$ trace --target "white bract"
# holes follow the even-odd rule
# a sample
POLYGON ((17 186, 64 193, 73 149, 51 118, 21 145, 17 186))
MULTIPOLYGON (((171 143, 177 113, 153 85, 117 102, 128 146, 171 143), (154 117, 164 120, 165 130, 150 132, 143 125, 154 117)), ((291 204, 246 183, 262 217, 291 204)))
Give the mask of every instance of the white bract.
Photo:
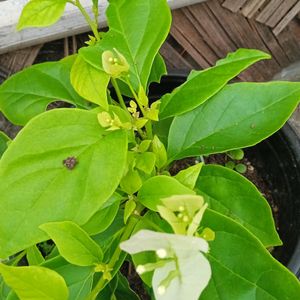
POLYGON ((162 233, 146 230, 142 230, 135 234, 127 241, 120 244, 121 249, 131 254, 134 254, 147 251, 155 251, 158 258, 158 262, 147 266, 139 265, 136 270, 141 274, 145 272, 154 270, 152 281, 152 286, 157 300, 197 300, 207 285, 211 277, 211 268, 206 256, 202 253, 208 253, 209 247, 207 241, 201 238, 181 235, 162 233))

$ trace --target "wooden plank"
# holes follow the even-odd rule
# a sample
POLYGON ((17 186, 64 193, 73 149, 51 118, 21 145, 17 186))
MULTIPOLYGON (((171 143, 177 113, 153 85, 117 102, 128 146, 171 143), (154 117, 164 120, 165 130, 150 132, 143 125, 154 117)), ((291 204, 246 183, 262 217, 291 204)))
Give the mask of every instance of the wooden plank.
POLYGON ((174 38, 193 58, 202 68, 206 68, 211 66, 211 65, 202 54, 202 46, 206 44, 203 42, 201 37, 195 29, 185 17, 182 18, 183 14, 182 10, 175 10, 173 13, 173 24, 171 28, 171 34, 174 38), (191 38, 192 35, 192 40, 191 38))
POLYGON ((242 13, 245 17, 252 18, 259 9, 259 8, 263 6, 266 1, 267 0, 249 0, 246 5, 242 8, 242 13))
POLYGON ((166 62, 168 69, 173 71, 175 70, 180 72, 182 71, 187 72, 195 68, 195 69, 199 68, 199 67, 196 62, 193 61, 192 63, 184 58, 184 53, 179 53, 178 50, 167 41, 163 46, 160 51, 166 61, 166 62))
MULTIPOLYGON (((20 32, 16 32, 15 26, 24 3, 29 0, 9 0, 11 1, 0 2, 0 54, 11 51, 31 46, 37 44, 39 44, 69 36, 89 31, 89 27, 86 24, 86 22, 80 13, 77 9, 68 9, 63 17, 53 26, 44 28, 34 28, 26 29, 20 32), (11 4, 13 1, 17 4, 14 6, 11 4), (10 10, 6 9, 10 7, 10 10)), ((168 0, 169 5, 173 9, 202 2, 208 0, 168 0)), ((99 9, 100 13, 99 20, 99 27, 105 27, 106 23, 105 11, 108 5, 107 0, 99 0, 99 9)), ((86 8, 87 12, 92 16, 92 10, 89 4, 93 1, 87 0, 82 0, 83 4, 87 3, 86 8)))
POLYGON ((221 5, 224 7, 232 11, 233 12, 238 12, 241 8, 247 1, 248 0, 227 0, 221 5))
POLYGON ((280 22, 273 30, 273 32, 276 36, 280 34, 283 30, 295 16, 299 13, 300 9, 300 2, 298 2, 280 22))
POLYGON ((6 71, 6 77, 23 69, 28 66, 32 65, 38 54, 42 46, 43 45, 37 45, 39 46, 35 46, 20 50, 0 55, 0 67, 4 68, 6 71))
POLYGON ((274 67, 274 72, 276 68, 281 68, 285 67, 290 64, 289 58, 287 57, 286 53, 282 48, 280 44, 274 35, 271 28, 253 20, 251 20, 252 28, 257 31, 269 52, 272 56, 272 61, 270 62, 274 62, 275 65, 276 63, 276 67, 274 67))
POLYGON ((266 23, 269 18, 271 17, 282 2, 282 0, 271 0, 267 6, 266 4, 266 6, 258 16, 255 20, 261 23, 266 23))
POLYGON ((272 27, 272 28, 275 27, 286 14, 295 4, 295 3, 299 1, 296 0, 284 0, 274 13, 268 20, 266 23, 266 25, 272 27))
POLYGON ((196 28, 198 25, 197 29, 206 41, 214 50, 216 54, 220 57, 224 57, 227 53, 232 51, 235 49, 235 45, 227 34, 226 30, 222 26, 215 17, 205 2, 201 5, 197 5, 191 6, 187 8, 191 13, 197 21, 196 28))

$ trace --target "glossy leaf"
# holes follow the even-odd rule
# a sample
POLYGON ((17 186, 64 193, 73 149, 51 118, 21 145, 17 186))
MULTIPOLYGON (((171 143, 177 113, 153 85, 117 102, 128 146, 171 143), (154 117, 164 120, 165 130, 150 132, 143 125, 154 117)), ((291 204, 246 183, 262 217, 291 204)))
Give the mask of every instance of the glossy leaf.
POLYGON ((283 126, 296 107, 300 99, 300 84, 288 82, 273 82, 269 83, 239 83, 226 86, 225 88, 208 101, 192 111, 177 117, 175 117, 170 129, 168 140, 168 156, 170 160, 178 159, 191 156, 223 152, 238 148, 242 148, 254 145, 266 138, 283 126))
POLYGON ((42 267, 37 266, 21 267, 10 267, 0 263, 0 272, 4 279, 7 284, 13 289, 20 299, 25 300, 39 299, 52 300, 68 300, 68 290, 65 282, 63 278, 57 273, 49 269, 42 267))
POLYGON ((42 27, 49 26, 57 22, 64 12, 67 0, 30 0, 24 8, 21 15, 18 23, 17 27, 18 31, 27 27, 42 27))
POLYGON ((163 175, 159 175, 151 178, 146 181, 141 188, 138 193, 138 200, 145 206, 153 211, 157 211, 157 205, 162 205, 161 199, 169 197, 175 195, 183 195, 190 194, 192 195, 196 193, 182 184, 174 178, 167 176, 163 175))
POLYGON ((215 233, 215 240, 210 243, 210 251, 208 256, 212 269, 212 279, 200 298, 201 300, 222 299, 266 300, 267 299, 277 300, 288 299, 298 299, 300 294, 300 285, 298 279, 287 269, 272 257, 268 250, 248 231, 243 227, 231 219, 213 211, 207 210, 202 221, 202 225, 211 228, 215 233))
POLYGON ((45 111, 48 105, 54 101, 61 100, 82 108, 88 108, 88 104, 74 90, 70 82, 70 72, 76 56, 71 56, 58 62, 50 62, 34 65, 12 76, 0 86, 0 109, 11 122, 18 125, 24 125, 33 117, 45 111))
POLYGON ((178 172, 175 177, 176 179, 187 187, 191 189, 194 189, 195 186, 200 173, 203 166, 203 163, 199 163, 185 169, 178 172))
POLYGON ((31 247, 29 247, 26 251, 26 258, 30 266, 31 265, 38 265, 42 264, 45 260, 40 251, 36 245, 35 245, 31 247))
POLYGON ((46 232, 50 238, 54 241, 62 257, 72 264, 80 266, 88 266, 95 265, 102 262, 103 257, 103 253, 101 249, 89 236, 84 230, 79 227, 76 223, 68 221, 62 222, 56 222, 46 223, 39 226, 42 230, 46 232))
MULTIPOLYGON (((126 59, 130 66, 130 80, 136 90, 138 90, 140 82, 145 90, 151 73, 153 63, 157 54, 169 31, 171 20, 170 10, 165 0, 148 0, 144 1, 138 5, 135 0, 112 0, 106 12, 108 23, 110 30, 104 36, 100 43, 93 47, 86 47, 80 50, 80 54, 92 65, 101 69, 102 67, 99 60, 99 56, 106 50, 111 50, 115 47, 126 59)), ((159 69, 163 69, 160 65, 159 69)))
POLYGON ((12 141, 11 140, 4 132, 0 131, 0 158, 6 150, 8 146, 8 142, 12 141))
POLYGON ((94 267, 81 267, 73 265, 69 263, 60 256, 58 256, 45 262, 43 266, 55 271, 63 277, 65 281, 69 291, 69 300, 86 300, 87 297, 92 289, 93 278, 94 272, 94 267))
POLYGON ((37 227, 40 225, 49 222, 68 220, 73 221, 80 225, 85 224, 111 196, 120 182, 125 167, 127 148, 127 138, 126 133, 120 130, 108 133, 100 126, 97 120, 97 115, 93 112, 75 109, 61 109, 47 112, 34 119, 28 124, 11 144, 0 162, 0 191, 2 197, 0 203, 0 257, 6 257, 32 245, 47 239, 47 235, 37 227))
POLYGON ((270 55, 258 50, 244 49, 240 49, 235 52, 230 54, 224 59, 219 61, 216 66, 199 72, 195 72, 190 76, 188 81, 176 89, 170 94, 165 95, 161 100, 160 113, 159 118, 164 119, 190 111, 206 101, 219 91, 232 79, 237 76, 240 72, 244 70, 254 63, 263 59, 269 59, 270 55))
POLYGON ((268 203, 254 185, 244 177, 233 171, 221 166, 208 165, 203 167, 197 182, 196 187, 197 193, 204 196, 205 201, 209 203, 209 208, 219 212, 235 220, 252 232, 266 247, 281 245, 282 244, 275 227, 271 209, 268 203))
POLYGON ((147 174, 151 174, 155 166, 156 159, 156 155, 154 153, 150 152, 145 152, 143 153, 137 153, 136 155, 135 168, 140 170, 146 173, 147 174))
POLYGON ((112 223, 117 214, 122 197, 118 194, 114 193, 108 201, 104 203, 104 204, 99 211, 98 211, 90 218, 88 222, 81 226, 83 229, 91 235, 95 235, 100 233, 106 230, 112 223))
POLYGON ((99 105, 106 110, 108 110, 107 89, 110 78, 105 72, 93 67, 88 63, 79 55, 76 59, 71 71, 71 82, 74 88, 78 93, 80 95, 86 99, 99 105))

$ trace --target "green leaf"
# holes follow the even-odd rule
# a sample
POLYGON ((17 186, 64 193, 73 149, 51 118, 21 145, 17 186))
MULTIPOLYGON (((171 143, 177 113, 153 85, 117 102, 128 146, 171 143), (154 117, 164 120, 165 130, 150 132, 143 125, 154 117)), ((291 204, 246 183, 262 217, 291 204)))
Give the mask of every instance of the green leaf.
POLYGON ((209 208, 219 212, 235 220, 252 232, 266 247, 277 246, 282 244, 275 227, 271 209, 268 203, 253 184, 244 177, 233 171, 221 166, 208 165, 203 167, 197 182, 196 187, 197 194, 202 195, 209 204, 209 208))
POLYGON ((72 68, 71 73, 71 82, 74 88, 78 93, 80 95, 86 99, 99 105, 106 110, 108 110, 107 89, 110 78, 105 72, 93 67, 88 63, 79 55, 78 55, 76 60, 72 68))
POLYGON ((176 179, 187 187, 191 189, 194 189, 195 186, 201 170, 203 166, 203 163, 199 163, 180 171, 175 177, 176 179))
POLYGON ((0 161, 0 191, 1 195, 0 208, 0 257, 6 257, 32 245, 47 239, 47 235, 38 228, 42 223, 70 220, 80 225, 85 224, 111 196, 119 184, 125 168, 127 151, 127 134, 121 130, 108 133, 99 125, 96 113, 77 109, 60 109, 47 112, 33 119, 19 134, 16 139, 12 142, 0 161), (67 158, 76 164, 71 169, 65 166, 67 158))
POLYGON ((300 285, 298 279, 287 269, 274 259, 271 255, 257 239, 247 230, 231 219, 211 210, 207 210, 202 221, 202 225, 209 227, 215 232, 215 240, 210 243, 210 252, 208 256, 212 269, 212 279, 206 289, 201 296, 200 300, 223 299, 267 300, 298 299, 300 294, 300 285))
POLYGON ((37 247, 36 245, 29 247, 26 251, 26 257, 29 264, 30 265, 38 265, 42 264, 45 260, 41 253, 37 247))
POLYGON ((155 166, 156 156, 154 153, 150 152, 146 152, 142 153, 137 153, 136 156, 135 168, 140 170, 146 173, 147 174, 151 174, 155 166))
POLYGON ((124 224, 126 224, 128 219, 132 213, 133 213, 136 207, 136 203, 133 198, 132 198, 128 200, 125 205, 124 216, 124 224))
POLYGON ((60 256, 58 256, 45 262, 43 266, 55 271, 59 274, 64 278, 66 283, 69 290, 69 300, 86 300, 87 297, 92 289, 93 278, 94 272, 94 267, 81 267, 73 265, 69 263, 60 256))
POLYGON ((28 27, 42 27, 49 26, 53 24, 58 21, 61 16, 62 16, 66 6, 67 0, 31 0, 24 8, 20 17, 17 27, 18 31, 28 27))
POLYGON ((180 116, 175 117, 170 129, 168 141, 168 156, 170 160, 179 159, 185 157, 223 152, 238 148, 242 148, 254 145, 266 138, 283 126, 296 107, 300 99, 300 84, 289 82, 272 82, 268 83, 239 83, 226 86, 225 88, 208 101, 192 111, 180 116))
POLYGON ((197 107, 209 99, 224 87, 226 83, 238 75, 242 71, 246 69, 254 63, 261 60, 270 58, 270 55, 258 50, 244 49, 240 49, 235 52, 230 54, 220 63, 213 67, 202 71, 193 72, 185 83, 176 89, 172 93, 164 95, 161 99, 160 111, 159 118, 160 120, 179 115, 189 111, 197 107))
POLYGON ((126 277, 120 272, 117 275, 118 280, 118 284, 114 294, 115 294, 117 300, 140 300, 140 299, 137 295, 130 287, 126 277))
POLYGON ((156 157, 155 165, 160 169, 167 164, 167 154, 166 149, 164 145, 156 135, 155 135, 152 142, 152 150, 156 157))
POLYGON ((18 125, 24 125, 33 117, 45 111, 48 105, 54 101, 61 100, 82 108, 89 108, 88 104, 74 90, 70 82, 70 74, 71 68, 75 59, 75 56, 71 56, 58 62, 49 62, 35 65, 24 70, 12 76, 0 86, 0 109, 11 122, 18 125))
POLYGON ((170 94, 165 95, 161 100, 160 113, 159 118, 164 119, 190 111, 206 101, 223 88, 226 84, 228 82, 254 63, 263 59, 269 59, 270 55, 258 50, 246 49, 240 49, 235 52, 228 55, 228 57, 220 61, 213 67, 199 72, 195 72, 190 76, 188 81, 176 89, 170 94))
POLYGON ((37 266, 21 267, 11 267, 0 263, 0 272, 4 279, 7 284, 13 289, 20 299, 25 300, 39 299, 48 300, 68 300, 68 290, 66 284, 64 280, 60 275, 53 271, 49 269, 42 267, 37 266))
POLYGON ((81 226, 85 231, 89 233, 89 235, 95 235, 100 233, 104 231, 111 225, 117 214, 122 197, 118 194, 114 193, 108 201, 104 203, 104 205, 90 218, 88 222, 81 226))
POLYGON ((141 177, 138 171, 136 170, 130 169, 122 179, 120 183, 120 186, 123 191, 130 195, 134 194, 135 193, 139 190, 142 185, 143 182, 141 177))
POLYGON ((165 63, 163 57, 158 53, 155 58, 152 66, 148 82, 148 85, 154 82, 159 83, 161 79, 162 76, 167 74, 167 71, 165 63))
POLYGON ((11 140, 4 132, 0 131, 0 158, 1 158, 3 154, 6 150, 8 146, 8 142, 12 141, 11 140))
POLYGON ((115 48, 125 57, 130 66, 130 81, 137 91, 141 82, 145 90, 151 73, 153 63, 162 44, 166 38, 169 32, 171 21, 171 16, 167 1, 163 0, 146 0, 138 5, 136 0, 112 0, 106 12, 108 23, 110 30, 96 46, 92 47, 85 47, 80 50, 80 54, 92 65, 101 69, 102 67, 98 56, 106 50, 111 50, 115 48))
POLYGON ((143 186, 141 188, 138 193, 138 200, 145 206, 153 211, 157 211, 157 205, 163 205, 161 199, 169 197, 175 195, 183 195, 190 194, 192 195, 196 193, 182 184, 174 178, 167 176, 163 175, 159 175, 151 178, 144 182, 143 186))
POLYGON ((86 232, 75 223, 70 221, 65 221, 63 222, 56 222, 46 223, 39 226, 42 230, 46 232, 50 238, 54 241, 58 249, 60 254, 69 262, 75 265, 82 266, 88 266, 95 265, 102 262, 103 257, 103 253, 101 249, 89 236, 86 232))

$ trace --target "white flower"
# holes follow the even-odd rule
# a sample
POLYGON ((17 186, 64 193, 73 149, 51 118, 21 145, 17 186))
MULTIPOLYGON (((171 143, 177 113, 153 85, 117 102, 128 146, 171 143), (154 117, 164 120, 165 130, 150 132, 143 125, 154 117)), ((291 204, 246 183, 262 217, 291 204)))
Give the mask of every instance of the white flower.
POLYGON ((155 263, 147 264, 142 269, 141 266, 136 267, 139 274, 141 270, 151 271, 154 270, 152 281, 152 286, 157 300, 170 300, 179 299, 198 300, 202 292, 207 285, 211 277, 211 268, 206 256, 202 253, 208 253, 209 246, 206 240, 196 237, 156 232, 148 230, 141 230, 126 241, 120 244, 121 249, 131 254, 134 254, 147 251, 155 251, 160 260, 155 263))

